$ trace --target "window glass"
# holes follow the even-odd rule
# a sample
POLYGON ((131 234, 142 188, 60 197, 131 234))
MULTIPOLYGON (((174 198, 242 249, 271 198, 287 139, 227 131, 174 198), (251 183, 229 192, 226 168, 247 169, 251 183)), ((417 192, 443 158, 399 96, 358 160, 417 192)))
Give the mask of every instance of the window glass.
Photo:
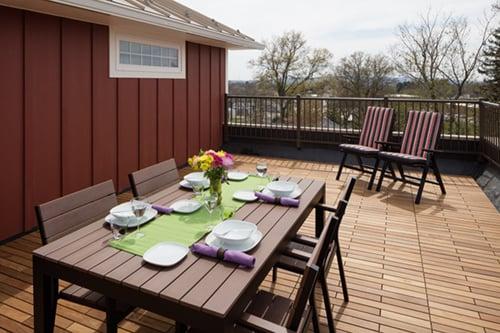
POLYGON ((130 51, 133 53, 140 54, 141 52, 141 45, 139 43, 131 42, 130 45, 130 51))
POLYGON ((125 53, 121 53, 120 56, 120 63, 123 64, 130 64, 130 55, 125 53))
POLYGON ((152 49, 152 55, 155 56, 161 56, 161 48, 157 46, 154 46, 150 49, 152 49))
POLYGON ((130 43, 127 41, 120 41, 120 52, 130 52, 130 43))
POLYGON ((132 54, 131 57, 131 64, 136 65, 141 65, 141 57, 140 55, 132 54))
POLYGON ((150 66, 172 68, 179 68, 179 51, 177 48, 169 47, 162 47, 160 46, 134 42, 124 40, 120 40, 119 45, 119 60, 120 64, 129 65, 150 66))
POLYGON ((152 57, 152 65, 155 66, 161 66, 161 57, 152 57))

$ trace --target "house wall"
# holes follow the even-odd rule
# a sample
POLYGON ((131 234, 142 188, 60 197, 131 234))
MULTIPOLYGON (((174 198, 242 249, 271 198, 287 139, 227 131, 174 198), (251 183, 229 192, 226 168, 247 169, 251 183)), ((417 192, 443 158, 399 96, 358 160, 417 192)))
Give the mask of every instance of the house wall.
POLYGON ((0 202, 3 206, 0 233, 1 240, 31 229, 35 226, 34 205, 41 203, 108 179, 113 179, 118 192, 128 187, 127 175, 133 171, 173 157, 179 165, 185 164, 187 157, 202 148, 221 146, 223 105, 225 86, 225 49, 191 43, 187 43, 187 79, 109 79, 108 27, 94 24, 0 6, 0 44, 2 48, 0 56, 0 152, 2 156, 0 166, 0 202))

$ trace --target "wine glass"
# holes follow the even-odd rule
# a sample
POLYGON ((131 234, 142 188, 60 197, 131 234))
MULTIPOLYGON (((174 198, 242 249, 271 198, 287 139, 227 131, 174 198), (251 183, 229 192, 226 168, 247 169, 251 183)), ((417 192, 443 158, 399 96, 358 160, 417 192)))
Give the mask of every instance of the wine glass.
POLYGON ((121 227, 117 224, 115 222, 112 218, 109 222, 110 227, 112 234, 113 239, 115 240, 119 240, 122 238, 122 234, 120 233, 121 229, 121 227))
POLYGON ((144 237, 144 233, 140 232, 140 223, 145 214, 146 211, 149 205, 148 204, 142 197, 136 197, 131 200, 131 204, 132 210, 137 220, 137 230, 134 237, 138 239, 144 237))
POLYGON ((207 193, 209 194, 205 195, 203 199, 205 207, 210 215, 210 219, 211 223, 206 227, 210 230, 214 229, 212 228, 218 223, 213 223, 212 219, 212 215, 215 209, 217 208, 218 204, 218 196, 217 194, 207 193))
POLYGON ((190 184, 192 185, 191 186, 195 195, 195 197, 199 197, 202 193, 205 187, 205 184, 203 183, 198 182, 194 182, 190 184))
POLYGON ((265 177, 267 173, 268 168, 267 167, 267 163, 263 161, 259 162, 258 162, 256 166, 256 170, 259 177, 265 177))

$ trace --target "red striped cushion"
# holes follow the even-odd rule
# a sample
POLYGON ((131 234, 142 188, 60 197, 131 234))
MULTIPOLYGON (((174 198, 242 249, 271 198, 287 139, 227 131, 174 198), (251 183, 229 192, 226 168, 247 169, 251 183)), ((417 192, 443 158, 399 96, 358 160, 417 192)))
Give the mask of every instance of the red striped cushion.
POLYGON ((354 144, 340 144, 339 147, 344 151, 350 151, 362 153, 370 153, 375 154, 379 152, 379 149, 374 148, 360 145, 354 144))
POLYGON ((412 163, 417 162, 425 162, 425 158, 423 157, 407 154, 395 152, 381 152, 380 151, 379 156, 384 159, 396 160, 412 162, 412 163))
POLYGON ((425 158, 427 154, 424 149, 433 149, 435 148, 441 123, 441 115, 435 112, 419 111, 409 111, 407 123, 404 134, 400 153, 423 157, 425 158))
POLYGON ((377 149, 380 147, 375 141, 387 141, 389 134, 391 130, 392 118, 395 111, 391 108, 380 107, 372 106, 368 106, 368 107, 363 124, 363 126, 360 137, 359 145, 370 147, 377 149))

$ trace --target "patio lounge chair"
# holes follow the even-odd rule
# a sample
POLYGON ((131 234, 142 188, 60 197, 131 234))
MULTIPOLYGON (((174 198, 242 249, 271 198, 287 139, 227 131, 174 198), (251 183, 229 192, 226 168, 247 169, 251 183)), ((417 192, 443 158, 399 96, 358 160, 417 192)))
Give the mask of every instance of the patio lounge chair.
POLYGON ((320 332, 317 309, 314 298, 314 291, 317 280, 321 277, 322 272, 320 267, 330 251, 330 246, 335 236, 335 229, 337 229, 340 221, 334 216, 327 221, 324 228, 319 237, 314 244, 313 252, 308 255, 307 259, 304 263, 302 272, 303 276, 301 280, 299 289, 293 302, 289 299, 269 292, 260 290, 250 302, 241 318, 237 323, 236 332, 307 332, 309 323, 312 318, 314 332, 320 332))
POLYGON ((164 161, 134 172, 129 175, 129 181, 134 197, 149 195, 173 184, 179 180, 179 175, 176 164, 174 159, 171 159, 164 161))
POLYGON ((340 150, 344 153, 340 164, 336 179, 339 180, 344 167, 364 172, 366 168, 372 172, 367 189, 371 190, 379 164, 379 159, 378 155, 381 145, 376 141, 387 141, 392 127, 394 110, 392 108, 368 106, 358 144, 352 144, 344 143, 339 146, 340 150), (346 165, 346 159, 348 155, 352 155, 356 156, 359 166, 346 165), (375 159, 374 167, 368 166, 363 164, 362 157, 375 159))
MULTIPOLYGON (((315 209, 321 209, 333 213, 326 219, 335 223, 334 227, 331 229, 332 235, 330 239, 331 243, 328 251, 319 258, 319 280, 322 290, 323 297, 325 305, 325 309, 331 309, 328 287, 326 279, 333 259, 336 255, 338 264, 345 303, 349 301, 348 293, 339 244, 338 231, 349 200, 356 182, 356 177, 350 177, 342 194, 336 208, 322 204, 318 205, 315 209)), ((278 259, 278 261, 273 268, 273 283, 277 278, 277 268, 284 269, 299 274, 304 274, 305 266, 318 243, 318 239, 316 238, 298 234, 287 246, 278 259)), ((326 311, 328 325, 331 332, 335 331, 333 316, 331 311, 326 311)))
MULTIPOLYGON (((377 187, 377 191, 380 191, 387 168, 393 163, 397 164, 401 178, 394 178, 394 179, 419 186, 415 201, 416 205, 420 203, 424 186, 426 182, 439 185, 441 190, 442 194, 446 194, 445 188, 435 158, 435 149, 437 141, 439 137, 442 120, 441 114, 435 112, 419 111, 409 111, 408 118, 403 138, 399 152, 393 152, 385 151, 379 153, 379 158, 384 161, 377 187), (403 165, 422 169, 422 174, 421 178, 405 175, 403 165), (430 168, 433 172, 437 181, 427 180, 427 175, 430 168), (419 180, 417 182, 412 180, 419 180)), ((385 146, 398 146, 399 144, 384 142, 378 142, 385 146)))
MULTIPOLYGON (((67 195, 35 207, 36 216, 43 246, 85 226, 107 215, 110 209, 116 205, 117 201, 112 180, 109 180, 88 188, 67 195)), ((58 292, 58 281, 55 280, 52 287, 57 296, 55 303, 49 306, 57 307, 57 298, 64 299, 68 301, 100 310, 106 313, 106 324, 108 333, 117 332, 117 324, 133 310, 131 306, 118 302, 94 291, 72 284, 58 292)), ((53 324, 54 318, 51 318, 53 324)))

